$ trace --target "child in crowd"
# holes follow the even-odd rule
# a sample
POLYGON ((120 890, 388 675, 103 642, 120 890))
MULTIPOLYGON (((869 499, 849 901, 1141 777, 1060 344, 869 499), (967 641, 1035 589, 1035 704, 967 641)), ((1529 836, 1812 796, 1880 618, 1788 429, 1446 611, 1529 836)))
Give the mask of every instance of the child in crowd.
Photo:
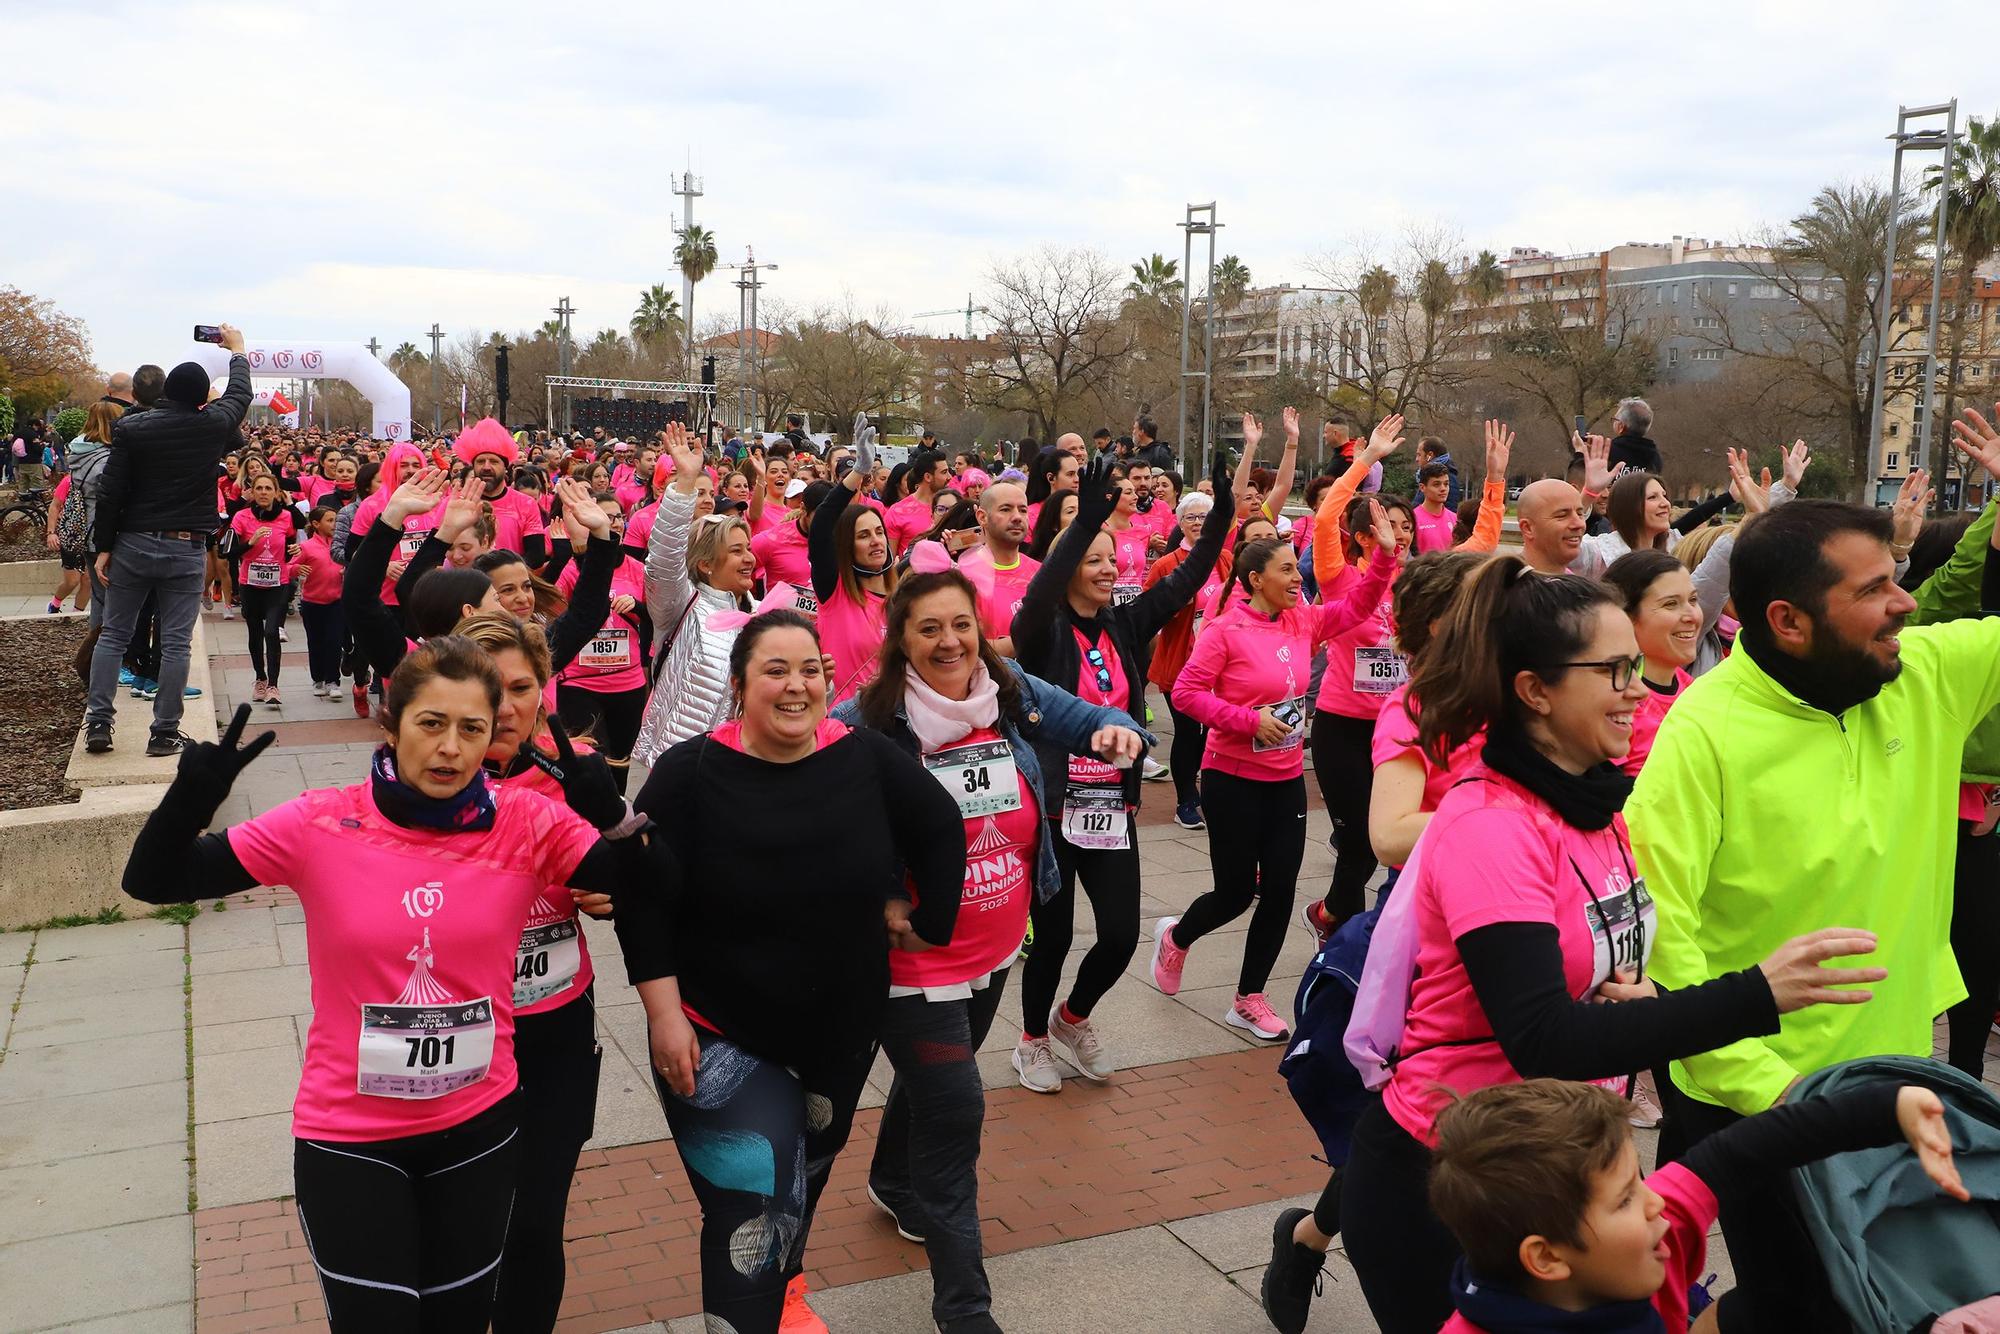
POLYGON ((301 539, 298 566, 305 574, 301 595, 301 611, 307 635, 309 667, 315 696, 337 699, 341 680, 341 666, 348 639, 340 601, 344 569, 333 557, 330 547, 338 513, 327 505, 317 505, 309 512, 306 535, 301 539))
MULTIPOLYGON (((1784 1171, 1833 1154, 1907 1140, 1928 1176, 1953 1199, 1970 1199, 1955 1167, 1941 1100, 1923 1086, 1879 1084, 1847 1094, 1780 1105, 1703 1139, 1682 1160, 1642 1177, 1623 1100, 1595 1085, 1544 1078, 1480 1089, 1440 1114, 1429 1187, 1432 1207, 1465 1251, 1451 1282, 1456 1310, 1440 1334, 1497 1334, 1562 1329, 1681 1331, 1688 1328, 1690 1284, 1701 1276, 1720 1191, 1781 1188, 1784 1171)), ((1697 1331, 1718 1329, 1716 1308, 1710 1307, 1693 1326, 1697 1331)))

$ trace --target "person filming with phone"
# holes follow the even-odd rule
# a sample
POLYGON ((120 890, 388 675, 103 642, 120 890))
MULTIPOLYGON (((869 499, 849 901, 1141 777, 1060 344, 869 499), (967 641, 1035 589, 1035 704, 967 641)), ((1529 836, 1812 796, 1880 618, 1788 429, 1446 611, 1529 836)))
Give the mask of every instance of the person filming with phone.
POLYGON ((149 595, 155 597, 160 622, 161 656, 148 756, 178 755, 186 741, 180 730, 194 621, 199 614, 208 536, 216 526, 215 481, 220 460, 241 444, 239 429, 253 398, 242 333, 227 325, 196 327, 198 339, 206 331, 231 354, 227 390, 210 404, 210 375, 198 362, 182 362, 170 372, 153 410, 123 418, 114 430, 101 482, 93 541, 95 575, 106 591, 103 627, 92 655, 85 749, 97 754, 112 750, 113 703, 121 660, 149 595))

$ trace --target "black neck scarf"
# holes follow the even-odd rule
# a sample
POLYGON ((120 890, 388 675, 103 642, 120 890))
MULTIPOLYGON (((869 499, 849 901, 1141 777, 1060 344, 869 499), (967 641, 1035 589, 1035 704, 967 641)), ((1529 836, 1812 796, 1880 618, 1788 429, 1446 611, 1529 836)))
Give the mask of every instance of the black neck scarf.
POLYGON ((370 767, 372 795, 378 810, 393 823, 403 827, 459 832, 483 831, 492 828, 497 814, 484 769, 476 769, 468 786, 447 799, 431 798, 403 782, 398 776, 393 749, 385 743, 376 749, 370 767))
POLYGON ((1519 725, 1504 723, 1492 727, 1482 753, 1488 767, 1513 780, 1550 805, 1565 822, 1580 830, 1595 831, 1608 827, 1629 796, 1634 780, 1607 760, 1580 775, 1568 773, 1539 751, 1519 725))

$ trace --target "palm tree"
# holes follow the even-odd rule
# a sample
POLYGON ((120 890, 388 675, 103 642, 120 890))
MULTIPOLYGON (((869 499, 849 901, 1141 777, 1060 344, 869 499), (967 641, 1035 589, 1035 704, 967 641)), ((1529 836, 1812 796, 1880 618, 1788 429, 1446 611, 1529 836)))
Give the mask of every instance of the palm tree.
POLYGON ((1179 276, 1179 262, 1167 259, 1157 252, 1145 259, 1131 264, 1133 280, 1127 284, 1126 291, 1129 296, 1153 301, 1161 305, 1172 305, 1178 301, 1184 288, 1179 276))
POLYGON ((624 342, 623 337, 615 329, 607 328, 598 332, 587 346, 583 355, 595 357, 615 354, 623 349, 624 342))
POLYGON ((1964 146, 1954 148, 1949 184, 1943 183, 1941 170, 1936 164, 1926 169, 1924 191, 1946 190, 1946 242, 1958 260, 1945 382, 1944 423, 1954 415, 1963 344, 1963 323, 1968 316, 1977 322, 1984 307, 1978 299, 1978 273, 2000 247, 2000 116, 1990 120, 1969 119, 1964 146))
POLYGON ((542 323, 537 330, 537 336, 553 342, 559 342, 562 337, 562 321, 558 318, 550 318, 542 323))
POLYGON ((1466 276, 1466 291, 1475 303, 1483 307, 1498 299, 1505 291, 1505 275, 1496 255, 1491 250, 1482 250, 1466 276))
POLYGON ((1241 300, 1251 285, 1251 273, 1236 255, 1226 255, 1219 261, 1214 272, 1213 281, 1218 298, 1225 305, 1232 305, 1241 300))
POLYGON ((1355 295, 1362 312, 1373 322, 1385 318, 1396 295, 1398 286, 1396 277, 1379 264, 1362 274, 1356 285, 1355 295))
POLYGON ((391 364, 399 371, 411 365, 423 365, 426 358, 413 343, 406 341, 393 350, 389 359, 391 364))
POLYGON ((645 345, 678 339, 683 331, 679 297, 664 284, 655 283, 643 292, 629 326, 630 334, 636 342, 645 345))
POLYGON ((1432 259, 1425 264, 1418 280, 1417 302, 1430 324, 1435 325, 1449 312, 1456 300, 1458 289, 1457 281, 1442 260, 1432 259))
MULTIPOLYGON (((685 328, 692 330, 694 323, 694 303, 693 298, 695 287, 714 270, 719 260, 714 236, 710 230, 699 225, 691 225, 684 229, 674 251, 676 264, 689 285, 687 307, 683 322, 685 328)), ((692 357, 692 346, 688 353, 692 357)))

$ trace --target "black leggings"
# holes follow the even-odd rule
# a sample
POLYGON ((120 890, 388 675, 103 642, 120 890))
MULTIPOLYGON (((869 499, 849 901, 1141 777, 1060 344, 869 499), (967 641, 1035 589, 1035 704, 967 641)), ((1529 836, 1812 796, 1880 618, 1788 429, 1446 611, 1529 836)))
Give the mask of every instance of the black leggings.
POLYGON ((1342 920, 1364 910, 1366 884, 1379 866, 1370 841, 1368 825, 1373 776, 1372 746, 1375 721, 1318 710, 1314 715, 1311 748, 1317 783, 1333 825, 1331 841, 1336 854, 1336 864, 1326 899, 1326 911, 1342 920))
POLYGON ((557 712, 566 729, 574 736, 588 732, 595 748, 609 760, 620 791, 625 791, 629 761, 641 726, 649 690, 644 686, 625 692, 600 692, 560 681, 557 686, 557 712))
POLYGON ((1205 746, 1206 730, 1203 725, 1174 706, 1169 695, 1166 705, 1174 725, 1169 761, 1176 792, 1177 805, 1184 806, 1199 803, 1200 793, 1198 785, 1205 746))
POLYGON ((514 1044, 521 1085, 515 1204, 499 1272, 492 1327, 495 1334, 546 1334, 554 1328, 565 1285, 563 1230, 572 1179, 581 1149, 593 1132, 601 1051, 594 1032, 594 985, 555 1010, 517 1016, 514 1044))
POLYGON ((683 1101, 655 1072, 655 1081, 675 1143, 702 1209, 700 1253, 703 1311, 739 1334, 772 1334, 777 1330, 787 1283, 801 1272, 810 1223, 834 1161, 846 1141, 874 1054, 873 1040, 821 1064, 815 1074, 800 1076, 697 1025, 701 1052, 693 1098, 683 1101))
POLYGON ((285 587, 270 588, 242 586, 240 590, 241 606, 253 670, 258 680, 275 684, 279 676, 281 652, 279 632, 284 623, 288 591, 285 587))
POLYGON ((1370 1102, 1355 1124, 1349 1161, 1338 1173, 1339 1233, 1381 1334, 1434 1334, 1454 1310, 1448 1281, 1461 1250, 1449 1231, 1431 1211, 1428 1202, 1429 1149, 1396 1124, 1379 1098, 1370 1102))
POLYGON ((1208 828, 1213 888, 1195 899, 1172 930, 1174 944, 1184 949, 1231 922, 1257 902, 1246 936, 1238 986, 1239 996, 1263 992, 1285 941, 1305 845, 1306 802, 1303 775, 1279 781, 1253 780, 1205 768, 1201 776, 1204 815, 1208 828))
POLYGON ((338 684, 342 675, 342 661, 347 639, 345 616, 338 600, 328 603, 300 602, 300 611, 307 638, 307 649, 311 680, 315 683, 338 684))
POLYGON ((1035 941, 1023 971, 1023 1031, 1032 1038, 1044 1037, 1073 936, 1076 887, 1080 879, 1093 912, 1098 939, 1081 960, 1067 1003, 1072 1014, 1085 1018, 1118 980, 1138 949, 1140 912, 1140 870, 1137 851, 1137 825, 1128 818, 1129 846, 1117 850, 1078 849, 1062 837, 1059 822, 1045 822, 1044 836, 1052 840, 1061 876, 1060 888, 1046 903, 1038 902, 1030 908, 1035 941))
POLYGON ((320 1280, 332 1334, 483 1334, 487 1327, 515 1189, 518 1101, 517 1093, 456 1127, 421 1135, 375 1142, 295 1140, 295 1193, 300 1223, 320 1280))
POLYGON ((884 1015, 881 1044, 896 1073, 881 1117, 868 1183, 904 1222, 921 1222, 933 1285, 932 1315, 938 1325, 990 1310, 990 1286, 982 1263, 977 1186, 977 1168, 985 1104, 975 1053, 990 1031, 1008 976, 1003 968, 968 999, 932 1001, 920 995, 891 998, 884 1015))
POLYGON ((1986 1044, 2000 1001, 2000 831, 1977 837, 1970 835, 1971 822, 1959 822, 1950 943, 1969 996, 1947 1011, 1949 1064, 1977 1079, 1982 1079, 1986 1044))

